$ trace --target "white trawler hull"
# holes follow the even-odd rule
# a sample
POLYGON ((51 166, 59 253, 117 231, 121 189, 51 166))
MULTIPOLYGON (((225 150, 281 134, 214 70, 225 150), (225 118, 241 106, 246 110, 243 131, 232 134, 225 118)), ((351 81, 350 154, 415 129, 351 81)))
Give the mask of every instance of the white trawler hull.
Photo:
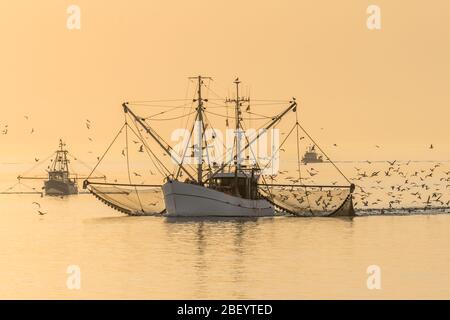
POLYGON ((266 199, 260 199, 254 200, 241 198, 208 188, 203 186, 175 181, 171 181, 166 183, 162 186, 167 216, 192 217, 205 217, 209 216, 226 217, 252 217, 275 216, 275 211, 272 205, 266 199))

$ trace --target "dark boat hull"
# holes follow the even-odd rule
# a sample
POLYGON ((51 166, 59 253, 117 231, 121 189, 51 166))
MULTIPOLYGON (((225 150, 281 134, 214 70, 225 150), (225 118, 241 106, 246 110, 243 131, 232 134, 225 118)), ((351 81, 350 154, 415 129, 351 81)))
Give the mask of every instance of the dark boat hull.
POLYGON ((72 182, 66 182, 53 180, 49 180, 44 182, 44 187, 46 196, 47 195, 54 196, 69 195, 78 194, 78 189, 76 183, 72 182))

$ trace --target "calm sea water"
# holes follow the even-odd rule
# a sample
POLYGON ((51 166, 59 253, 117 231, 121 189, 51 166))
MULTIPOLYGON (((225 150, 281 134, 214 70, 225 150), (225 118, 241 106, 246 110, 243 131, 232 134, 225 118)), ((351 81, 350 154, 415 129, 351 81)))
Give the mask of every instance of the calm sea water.
MULTIPOLYGON (((127 217, 106 206, 90 195, 80 195, 61 199, 34 195, 0 195, 0 298, 104 299, 154 299, 175 298, 185 299, 220 298, 239 299, 374 298, 425 298, 450 299, 450 215, 369 216, 350 219, 281 217, 253 219, 235 219, 171 220, 159 217, 127 217), (381 290, 367 289, 367 268, 372 265, 380 266, 381 273, 381 290), (81 289, 71 291, 66 284, 68 277, 67 268, 72 265, 79 266, 81 274, 81 289), (39 216, 35 202, 39 202, 46 215, 39 216)), ((29 165, 5 165, 0 167, 0 186, 2 190, 13 184, 18 173, 26 171, 29 165)), ((432 192, 439 188, 448 199, 445 186, 440 180, 442 173, 433 181, 427 181, 432 192)), ((363 187, 374 193, 383 191, 373 179, 369 179, 363 187)), ((384 178, 382 182, 388 186, 393 183, 384 178)), ((353 165, 346 170, 352 175, 353 165)), ((21 187, 13 190, 28 190, 21 187)))
POLYGON ((351 219, 279 217, 275 218, 216 220, 172 220, 156 217, 128 217, 110 209, 89 195, 80 195, 63 199, 24 195, 0 196, 0 298, 104 298, 108 299, 205 298, 251 299, 256 298, 282 299, 327 298, 450 298, 450 215, 385 216, 361 217, 351 219), (378 265, 381 269, 381 290, 369 290, 365 284, 368 276, 366 272, 368 265, 378 265), (81 290, 69 290, 66 285, 68 265, 79 265, 81 272, 81 290), (38 215, 33 201, 38 201, 47 215, 38 215))

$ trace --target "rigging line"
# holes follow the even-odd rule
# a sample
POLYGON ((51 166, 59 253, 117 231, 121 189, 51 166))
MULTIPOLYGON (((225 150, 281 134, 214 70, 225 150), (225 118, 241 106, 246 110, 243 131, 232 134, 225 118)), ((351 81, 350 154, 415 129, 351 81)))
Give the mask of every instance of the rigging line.
POLYGON ((221 105, 217 104, 213 106, 211 106, 209 105, 213 103, 210 102, 206 102, 208 103, 208 109, 219 109, 230 108, 230 106, 221 105))
POLYGON ((175 120, 190 116, 192 114, 196 112, 194 110, 193 112, 179 116, 170 118, 156 118, 158 119, 147 117, 142 119, 153 121, 162 121, 175 120))
POLYGON ((56 154, 56 152, 51 153, 48 157, 43 160, 40 161, 31 168, 20 175, 21 176, 23 176, 27 174, 35 169, 39 166, 43 164, 56 154))
POLYGON ((40 192, 36 190, 36 188, 29 186, 21 182, 17 183, 19 184, 38 193, 42 194, 42 191, 40 192))
MULTIPOLYGON (((190 101, 190 103, 187 103, 184 107, 183 105, 183 109, 182 113, 185 114, 186 114, 187 111, 192 111, 193 101, 195 99, 188 99, 190 87, 193 80, 188 78, 187 80, 187 84, 185 94, 185 99, 190 101), (188 108, 189 105, 189 110, 187 110, 188 108)), ((180 128, 186 127, 187 129, 187 125, 188 121, 186 122, 186 126, 183 126, 183 121, 181 118, 180 124, 180 128)), ((189 115, 187 120, 191 117, 189 115)))
POLYGON ((156 169, 162 176, 165 176, 170 175, 170 171, 164 165, 154 153, 149 146, 146 140, 141 133, 138 127, 135 119, 132 119, 137 131, 137 133, 132 129, 134 128, 129 127, 137 138, 141 141, 144 146, 145 146, 146 152, 156 169), (163 171, 166 170, 167 174, 163 171), (153 160, 152 156, 153 156, 155 160, 153 160), (150 151, 151 155, 149 153, 150 151))
MULTIPOLYGON (((269 124, 264 128, 265 130, 269 129, 279 123, 280 123, 281 119, 285 115, 293 108, 297 106, 297 102, 293 101, 292 102, 287 109, 281 112, 274 118, 270 121, 268 122, 269 124)), ((227 166, 231 165, 232 160, 229 160, 222 164, 207 180, 207 181, 213 178, 217 173, 218 172, 227 166)), ((258 133, 254 139, 252 140, 250 144, 254 143, 262 133, 258 133)), ((240 153, 245 150, 249 147, 248 143, 242 150, 240 153)))
MULTIPOLYGON (((245 113, 247 113, 251 115, 255 115, 262 118, 273 118, 275 117, 269 116, 264 115, 249 111, 246 111, 244 110, 245 113)), ((252 118, 255 119, 257 118, 252 118)))
MULTIPOLYGON (((279 147, 277 149, 275 152, 276 155, 280 150, 284 144, 295 128, 296 125, 295 124, 286 136, 279 147)), ((267 167, 272 161, 274 157, 273 154, 271 158, 272 160, 267 163, 264 167, 263 170, 267 168, 267 167)))
POLYGON ((229 108, 230 106, 222 103, 224 103, 222 100, 220 103, 212 101, 212 99, 208 99, 208 103, 214 105, 214 107, 208 107, 211 108, 229 108))
MULTIPOLYGON (((192 111, 194 107, 195 98, 196 94, 196 90, 194 90, 193 96, 191 100, 189 111, 192 111)), ((182 126, 183 122, 182 120, 181 123, 182 127, 186 130, 188 129, 189 121, 191 117, 189 116, 192 114, 188 114, 190 115, 186 118, 186 122, 184 126, 183 125, 182 126)), ((187 109, 184 109, 184 113, 186 110, 187 109)), ((190 80, 188 81, 193 81, 191 80, 190 80)), ((196 115, 195 117, 197 117, 196 115)))
MULTIPOLYGON (((245 118, 241 117, 242 120, 261 120, 269 118, 272 118, 270 117, 253 118, 245 118)), ((209 113, 213 115, 225 118, 227 118, 227 116, 225 115, 223 115, 209 111, 207 111, 205 110, 206 113, 209 113)))
MULTIPOLYGON (((174 157, 173 157, 171 152, 175 150, 167 143, 164 140, 147 122, 139 117, 124 103, 123 105, 125 114, 126 113, 130 113, 133 117, 140 125, 153 140, 170 156, 172 160, 176 161, 178 165, 178 160, 174 157)), ((194 179, 190 172, 183 166, 182 168, 185 172, 190 178, 194 179)))
MULTIPOLYGON (((262 178, 263 182, 265 185, 268 191, 268 194, 273 197, 271 193, 270 189, 267 185, 266 179, 262 173, 261 168, 259 164, 256 159, 257 159, 251 146, 251 144, 249 148, 255 160, 256 167, 260 170, 260 175, 262 178)), ((247 144, 250 144, 249 138, 248 136, 244 134, 244 136, 246 140, 247 144)), ((244 131, 245 133, 245 129, 242 125, 242 122, 241 125, 241 127, 244 131)))
POLYGON ((21 184, 20 180, 13 185, 7 188, 3 191, 2 190, 1 194, 5 193, 10 190, 11 190, 17 186, 19 184, 21 184))
MULTIPOLYGON (((225 156, 226 157, 224 161, 228 163, 224 166, 224 168, 228 166, 229 168, 232 164, 232 162, 230 159, 228 162, 228 153, 230 153, 231 159, 233 156, 235 144, 235 140, 237 139, 233 139, 233 145, 231 149, 230 150, 226 149, 225 156)), ((256 132, 259 132, 272 122, 272 119, 264 123, 257 129, 256 128, 256 132)), ((273 124, 274 126, 280 123, 282 119, 280 118, 273 124)), ((275 118, 279 116, 282 112, 275 117, 275 118)), ((252 141, 252 143, 255 143, 255 141, 252 141)), ((251 145, 248 146, 251 147, 251 145)))
POLYGON ((257 106, 270 106, 279 105, 283 105, 287 102, 277 102, 261 103, 253 103, 253 101, 254 101, 256 100, 252 100, 252 104, 252 105, 257 106))
MULTIPOLYGON (((141 140, 148 151, 151 152, 151 153, 155 159, 159 164, 167 173, 167 174, 160 172, 164 170, 157 170, 164 176, 169 176, 174 174, 163 164, 163 163, 151 149, 148 145, 144 138, 140 132, 137 125, 137 121, 134 119, 132 119, 139 133, 139 137, 134 131, 130 126, 130 128, 136 136, 137 138, 141 140)), ((174 149, 173 148, 169 146, 169 149, 174 152, 176 153, 174 149)), ((193 170, 192 166, 188 164, 189 167, 193 170)), ((154 164, 155 164, 152 159, 151 156, 150 158, 154 164)))
MULTIPOLYGON (((125 138, 126 156, 127 170, 129 182, 129 184, 132 184, 131 177, 129 161, 129 154, 128 135, 128 129, 129 127, 126 116, 128 115, 124 114, 125 120, 125 138)), ((137 190, 137 187, 134 187, 136 195, 138 199, 139 203, 141 207, 142 212, 146 212, 143 209, 143 207, 140 199, 139 194, 137 190)))
MULTIPOLYGON (((295 115, 296 117, 296 126, 295 124, 296 130, 296 134, 297 154, 297 161, 299 180, 302 185, 303 184, 301 172, 300 152, 300 145, 299 128, 298 123, 299 125, 298 116, 298 110, 299 108, 297 107, 295 115)), ((308 194, 307 188, 305 185, 304 190, 305 190, 305 194, 308 204, 309 210, 310 208, 310 213, 313 214, 312 210, 311 209, 311 205, 310 200, 308 194)))
MULTIPOLYGON (((109 183, 95 182, 91 184, 94 185, 99 185, 117 187, 141 187, 156 188, 160 188, 161 186, 162 185, 146 184, 133 184, 115 183, 109 183)), ((119 188, 115 188, 119 190, 121 189, 119 188)))
MULTIPOLYGON (((159 108, 168 108, 179 109, 183 109, 184 107, 184 105, 176 105, 178 106, 170 105, 162 105, 138 104, 129 104, 130 106, 137 107, 159 108)), ((185 104, 188 105, 190 104, 185 104)))
MULTIPOLYGON (((91 170, 92 170, 92 167, 87 164, 77 157, 69 152, 68 151, 68 156, 72 158, 75 161, 79 162, 88 169, 91 170)), ((99 171, 99 173, 105 177, 106 177, 106 175, 99 171)))
POLYGON ((187 151, 189 148, 190 141, 195 127, 195 123, 197 118, 197 115, 196 117, 193 124, 191 129, 189 135, 186 145, 185 150, 184 148, 183 156, 178 167, 177 173, 176 173, 175 177, 177 180, 181 173, 181 168, 184 163, 184 162, 186 155, 187 151))
POLYGON ((158 159, 151 150, 146 141, 140 132, 138 127, 137 126, 136 121, 132 121, 137 130, 137 134, 131 127, 128 128, 132 131, 136 138, 140 140, 143 146, 145 146, 145 150, 155 168, 162 176, 166 176, 163 169, 166 168, 162 165, 163 164, 158 162, 158 159), (156 162, 153 160, 152 155, 155 157, 156 162), (151 154, 148 153, 150 152, 151 154))
MULTIPOLYGON (((171 112, 172 111, 180 108, 181 107, 176 106, 178 107, 173 107, 168 110, 162 111, 155 114, 151 115, 145 118, 151 118, 156 116, 159 115, 171 112)), ((184 104, 181 108, 182 109, 184 110, 185 109, 185 105, 184 104)))
MULTIPOLYGON (((154 130, 152 128, 152 133, 159 139, 164 143, 165 143, 167 147, 169 150, 173 150, 173 148, 154 130)), ((151 128, 153 127, 149 126, 145 119, 141 119, 143 122, 144 123, 150 128, 151 128)))
POLYGON ((145 146, 146 152, 156 169, 157 170, 158 170, 160 174, 164 176, 166 175, 161 168, 165 169, 168 174, 170 174, 170 172, 158 158, 151 149, 140 132, 135 120, 133 119, 132 119, 135 126, 137 130, 137 134, 133 129, 134 128, 129 127, 130 129, 138 139, 140 139, 144 146, 145 146), (151 156, 152 154, 156 161, 156 163, 151 156), (151 155, 149 154, 150 151, 151 155), (160 167, 157 166, 159 165, 160 167))
MULTIPOLYGON (((219 139, 219 142, 221 142, 223 147, 225 151, 225 158, 228 158, 228 153, 231 153, 230 156, 231 158, 234 147, 234 143, 233 142, 233 146, 231 149, 227 149, 227 147, 225 143, 222 139, 218 138, 218 136, 214 128, 212 126, 211 128, 215 137, 215 139, 219 139)), ((211 123, 208 118, 206 114, 205 113, 205 118, 208 123, 211 123)), ((209 173, 207 173, 203 175, 203 178, 206 178, 208 174, 209 173)), ((221 160, 223 160, 222 158, 221 160)))
POLYGON ((151 100, 133 101, 129 101, 130 104, 141 103, 145 103, 162 102, 174 102, 185 101, 189 101, 189 99, 169 99, 163 100, 165 99, 161 99, 159 100, 151 100))
MULTIPOLYGON (((183 157, 180 162, 181 162, 176 173, 175 178, 176 180, 181 174, 181 169, 184 163, 184 158, 185 160, 187 150, 189 147, 189 142, 191 139, 192 134, 194 129, 195 121, 194 119, 194 123, 190 132, 189 131, 189 136, 188 140, 186 144, 186 147, 183 153, 183 157)), ((195 112, 195 111, 192 111, 192 110, 194 105, 195 97, 195 89, 194 92, 193 97, 192 97, 190 106, 189 111, 193 112, 189 113, 189 115, 186 119, 186 122, 184 126, 183 125, 183 121, 180 121, 180 124, 183 129, 183 127, 186 132, 189 124, 189 119, 191 118, 191 114, 195 112)), ((188 89, 192 81, 192 79, 188 79, 188 89)), ((188 95, 190 90, 186 90, 186 98, 188 95)), ((182 111, 186 113, 186 108, 182 111)), ((197 119, 197 115, 196 114, 195 119, 197 119)), ((175 169, 174 172, 175 174, 175 169)))
POLYGON ((184 108, 185 106, 190 104, 190 101, 188 100, 189 102, 182 104, 172 105, 162 104, 158 104, 140 103, 133 103, 129 104, 130 106, 145 107, 163 108, 167 108, 180 109, 184 108))
MULTIPOLYGON (((214 135, 215 139, 219 139, 219 140, 222 144, 222 145, 226 151, 226 145, 223 139, 218 138, 218 136, 215 129, 213 128, 215 127, 211 127, 212 130, 214 135)), ((211 123, 211 121, 209 121, 209 119, 205 113, 205 118, 208 123, 211 123)))
POLYGON ((308 137, 318 148, 321 153, 326 157, 335 168, 344 178, 349 184, 353 184, 350 181, 337 166, 328 156, 322 149, 314 140, 299 123, 295 124, 298 125, 301 129, 308 137))
MULTIPOLYGON (((211 165, 209 155, 209 147, 206 138, 206 133, 205 135, 206 129, 206 127, 205 122, 202 124, 203 130, 201 139, 204 139, 206 152, 206 155, 208 167, 209 172, 211 172, 211 165)), ((202 157, 202 167, 203 165, 203 150, 200 150, 202 157)))
MULTIPOLYGON (((297 125, 296 126, 296 136, 297 154, 297 163, 298 173, 300 181, 301 183, 302 181, 300 180, 302 180, 300 168, 300 149, 299 130, 297 125)), ((298 112, 296 109, 296 124, 299 124, 298 123, 298 112)))
POLYGON ((273 102, 288 103, 291 101, 289 100, 272 100, 256 99, 252 99, 252 101, 263 102, 273 102))
POLYGON ((211 90, 208 89, 210 88, 208 88, 211 83, 212 80, 209 78, 208 80, 207 78, 208 84, 207 86, 207 84, 203 84, 203 86, 207 89, 206 92, 205 97, 205 101, 209 101, 208 100, 211 90))
POLYGON ((184 98, 185 100, 189 100, 188 97, 190 86, 190 85, 192 81, 191 79, 187 79, 187 84, 184 98))
MULTIPOLYGON (((255 162, 258 168, 259 168, 259 163, 257 162, 257 158, 253 149, 251 145, 249 148, 249 149, 252 155, 255 160, 255 162)), ((240 127, 244 132, 244 137, 248 145, 249 142, 250 144, 249 137, 245 134, 246 130, 245 128, 244 128, 242 123, 240 123, 240 127)), ((257 134, 256 131, 255 134, 257 134)))
POLYGON ((96 169, 103 159, 110 149, 117 139, 120 134, 121 134, 123 129, 125 125, 125 123, 124 123, 116 135, 113 140, 108 147, 99 160, 90 173, 86 179, 87 180, 88 180, 96 169))
POLYGON ((206 85, 204 83, 205 88, 212 93, 217 97, 220 99, 225 100, 223 97, 218 94, 212 89, 211 88, 210 84, 206 85))
MULTIPOLYGON (((250 111, 250 109, 253 105, 253 101, 250 101, 250 90, 248 86, 247 88, 248 92, 247 93, 248 101, 248 105, 246 109, 245 111, 244 109, 244 113, 246 111, 250 111)), ((253 115, 249 114, 248 122, 248 126, 250 129, 252 125, 252 116, 253 115)), ((257 120, 255 119, 253 119, 253 120, 257 120)))
MULTIPOLYGON (((258 169, 259 171, 260 169, 260 177, 262 178, 264 186, 266 187, 267 191, 267 192, 272 198, 272 200, 274 196, 272 194, 271 190, 267 184, 267 182, 264 175, 263 176, 261 168, 260 166, 256 159, 257 159, 251 146, 251 144, 249 148, 255 160, 256 165, 258 169)), ((247 142, 247 144, 250 144, 249 137, 246 135, 244 135, 245 138, 247 142)), ((241 127, 245 132, 245 128, 242 125, 242 123, 241 123, 241 127)))

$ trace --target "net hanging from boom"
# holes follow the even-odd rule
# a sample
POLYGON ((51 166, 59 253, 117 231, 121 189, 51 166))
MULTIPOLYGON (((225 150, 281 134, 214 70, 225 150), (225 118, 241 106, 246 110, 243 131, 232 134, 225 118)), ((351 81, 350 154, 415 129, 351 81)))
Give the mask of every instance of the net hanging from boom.
MULTIPOLYGON (((98 199, 112 208, 126 214, 134 216, 147 215, 160 215, 164 213, 165 209, 163 196, 160 184, 150 184, 146 183, 146 179, 153 178, 158 175, 160 180, 173 174, 168 167, 167 162, 163 160, 163 154, 158 154, 157 149, 152 147, 149 140, 143 133, 136 122, 136 120, 125 113, 124 122, 120 129, 88 177, 85 181, 84 186, 98 199), (101 183, 90 180, 90 176, 95 172, 107 156, 112 153, 120 156, 125 163, 126 172, 114 175, 120 180, 120 182, 116 179, 112 182, 101 183), (119 137, 123 137, 124 146, 118 146, 119 137), (133 159, 140 163, 140 166, 136 166, 133 159), (147 165, 149 159, 151 166, 147 165)), ((142 118, 142 121, 149 120, 142 118)))
MULTIPOLYGON (((296 167, 297 177, 283 176, 283 172, 271 177, 272 183, 265 182, 259 186, 259 190, 260 194, 275 206, 279 210, 298 216, 317 216, 321 217, 334 216, 351 216, 355 215, 352 198, 352 194, 355 187, 329 157, 304 128, 300 124, 298 120, 298 114, 296 111, 296 121, 294 125, 288 132, 278 148, 277 152, 282 149, 290 137, 295 137, 296 155, 296 167), (302 140, 307 140, 307 143, 312 145, 320 151, 327 161, 320 163, 320 166, 330 166, 339 173, 342 181, 346 185, 337 185, 337 181, 331 184, 314 183, 313 177, 318 176, 314 179, 320 179, 320 171, 327 171, 325 170, 317 170, 310 166, 308 171, 308 163, 302 163, 300 152, 300 144, 302 140), (276 182, 280 179, 285 182, 276 182), (310 181, 310 184, 306 184, 305 181, 310 181), (309 177, 304 176, 308 173, 309 177)), ((325 176, 327 179, 330 175, 325 172, 325 176)))
POLYGON ((93 182, 89 184, 89 191, 97 198, 107 205, 114 209, 129 215, 137 216, 142 215, 161 215, 165 209, 161 187, 158 185, 134 185, 126 184, 122 185, 118 184, 98 183, 93 182))

